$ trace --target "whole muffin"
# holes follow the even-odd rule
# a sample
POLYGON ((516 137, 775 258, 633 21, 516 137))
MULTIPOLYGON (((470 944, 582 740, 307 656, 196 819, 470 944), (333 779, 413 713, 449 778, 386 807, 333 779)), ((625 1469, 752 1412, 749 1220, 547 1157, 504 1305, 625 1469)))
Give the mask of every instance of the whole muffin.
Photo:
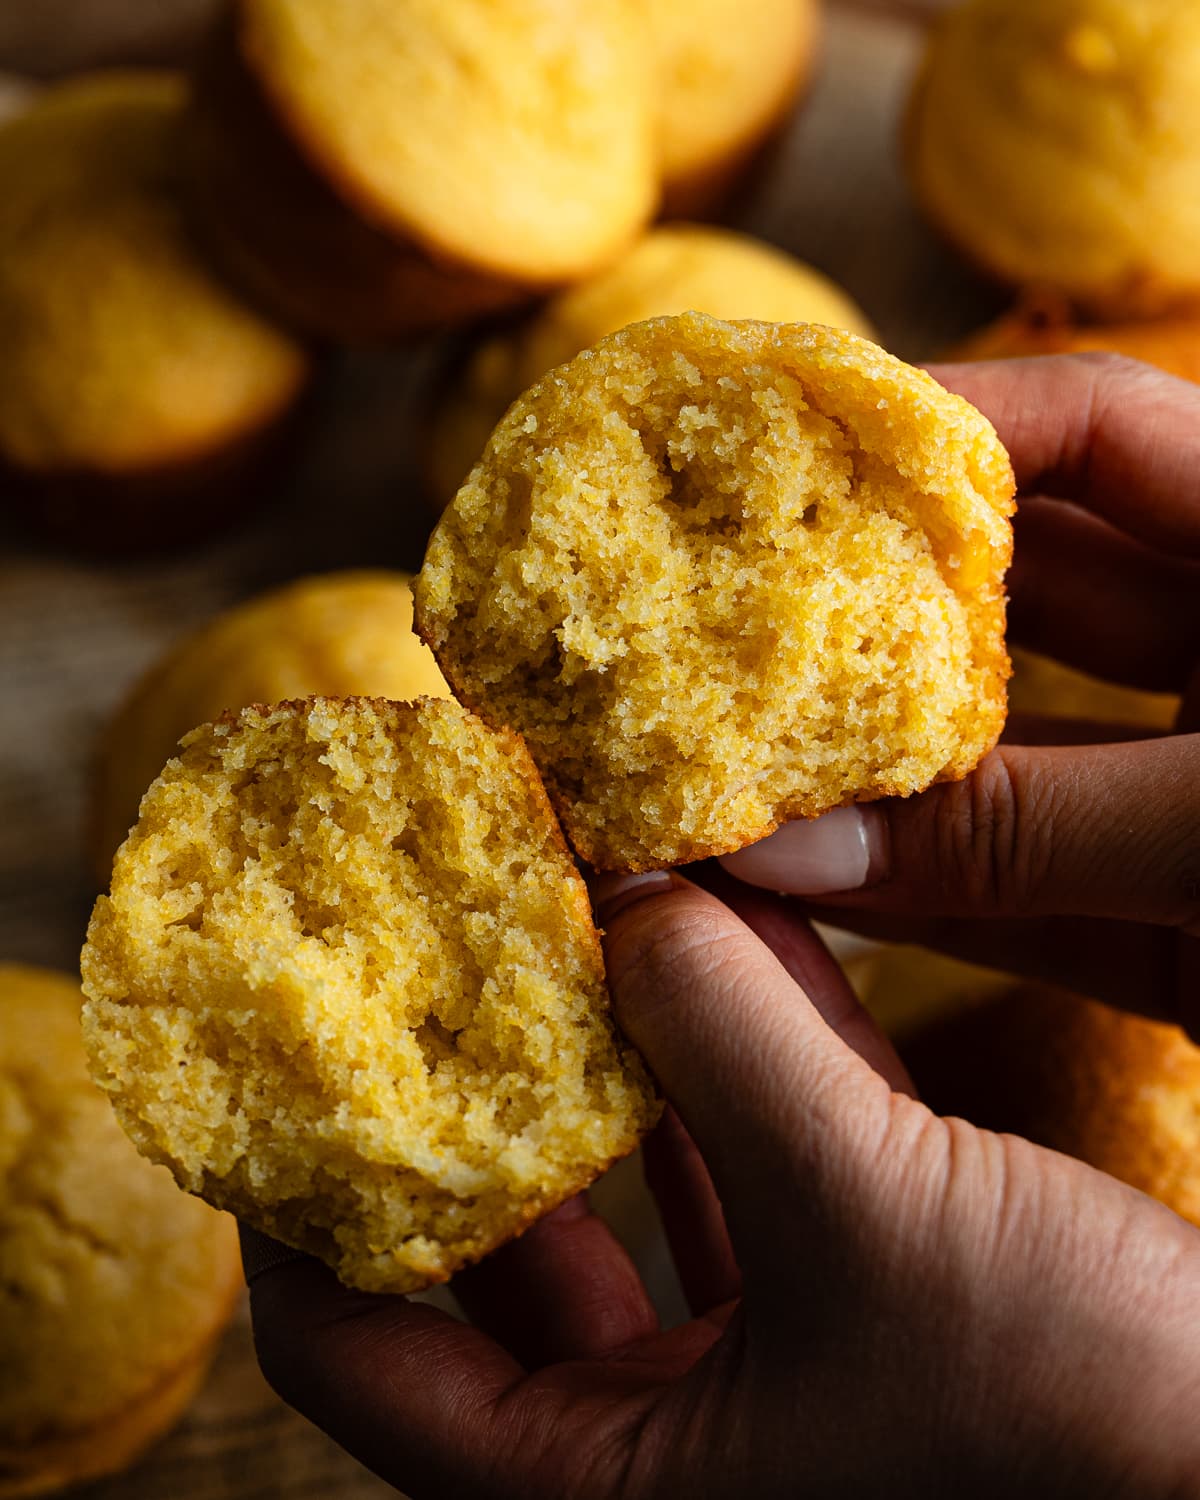
POLYGON ((970 0, 947 13, 934 30, 911 104, 906 138, 910 177, 931 220, 979 266, 1007 283, 1050 290, 1104 319, 1139 317, 1200 297, 1200 9, 1190 0, 970 0))
POLYGON ((0 501, 30 511, 71 541, 114 549, 145 548, 196 534, 262 487, 286 424, 310 376, 307 350, 246 305, 210 272, 189 239, 177 188, 177 138, 186 98, 182 80, 169 74, 111 74, 86 77, 50 88, 0 129, 0 501))
POLYGON ((422 696, 448 696, 448 689, 430 652, 413 631, 411 581, 407 574, 364 570, 304 578, 230 609, 177 643, 143 675, 119 709, 101 742, 92 782, 90 843, 100 886, 108 885, 113 855, 136 820, 140 798, 176 749, 181 735, 229 710, 312 695, 343 696, 367 695, 406 700, 422 696))
POLYGON ((971 336, 948 354, 951 359, 984 360, 1066 353, 1111 352, 1142 360, 1179 377, 1200 383, 1200 314, 1180 313, 1174 316, 1133 322, 1106 324, 1081 324, 1073 322, 1060 307, 1046 312, 1038 308, 1021 307, 971 336))
POLYGON ((746 167, 783 122, 812 71, 819 27, 818 0, 650 0, 645 9, 658 68, 664 208, 672 216, 702 215, 719 207, 746 167))
POLYGON ((80 1033, 79 982, 54 971, 0 963, 0 1388, 0 1497, 32 1496, 122 1469, 179 1417, 199 1385, 242 1283, 235 1225, 177 1189, 167 1173, 143 1160, 122 1133, 108 1102, 89 1080, 80 1033))
POLYGON ((1011 554, 1012 468, 990 424, 965 402, 856 335, 816 326, 730 323, 693 313, 630 325, 550 373, 511 407, 433 534, 416 588, 417 623, 456 694, 489 721, 523 733, 577 853, 599 868, 649 870, 729 851, 763 837, 782 821, 964 775, 995 742, 1005 717, 1004 574, 1011 554))
POLYGON ((940 1113, 958 1115, 986 1128, 1014 1133, 1080 1159, 1152 1195, 1194 1223, 1200 1224, 1200 1052, 1178 1028, 1136 1017, 1061 990, 1031 985, 1008 989, 984 1002, 959 1007, 910 1037, 903 1053, 923 1098, 940 1113))
POLYGON ((631 1152, 658 1112, 643 1064, 614 1031, 588 898, 522 743, 512 732, 493 733, 453 701, 315 700, 249 711, 194 731, 143 799, 139 822, 115 860, 111 894, 97 902, 84 952, 85 1036, 94 1072, 138 1148, 169 1165, 181 1184, 275 1237, 325 1259, 346 1283, 366 1290, 404 1292, 446 1279, 588 1184, 614 1159, 631 1152))
POLYGON ((552 299, 529 323, 484 342, 451 381, 432 425, 428 466, 432 487, 441 506, 447 504, 483 450, 490 433, 510 404, 548 371, 609 334, 633 322, 694 309, 723 319, 754 318, 766 321, 825 323, 871 337, 871 323, 847 294, 819 272, 772 246, 727 230, 687 224, 657 226, 608 269, 552 299))
POLYGON ((651 72, 643 27, 629 0, 599 0, 582 7, 555 0, 231 0, 199 72, 190 150, 196 198, 214 248, 242 283, 297 324, 344 340, 392 336, 452 324, 589 274, 621 251, 654 211, 659 185, 651 72))

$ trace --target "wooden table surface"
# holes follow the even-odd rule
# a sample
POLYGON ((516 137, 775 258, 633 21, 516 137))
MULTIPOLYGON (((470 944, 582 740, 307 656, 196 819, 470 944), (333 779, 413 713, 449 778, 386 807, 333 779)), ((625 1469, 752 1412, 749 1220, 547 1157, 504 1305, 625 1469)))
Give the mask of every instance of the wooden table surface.
MULTIPOLYGON (((31 541, 0 515, 0 958, 74 969, 94 891, 81 844, 89 758, 98 733, 133 678, 181 633, 228 605, 293 576, 348 566, 418 567, 430 519, 422 505, 412 457, 413 406, 430 367, 427 352, 348 352, 335 360, 294 481, 266 509, 233 535, 163 560, 104 563, 72 557, 31 541)), ((884 344, 906 358, 925 358, 998 311, 996 294, 981 286, 924 228, 905 187, 897 161, 898 121, 920 42, 916 13, 934 8, 937 0, 831 6, 820 74, 740 225, 819 266, 846 287, 873 318, 884 344)), ((212 1376, 185 1421, 130 1473, 86 1490, 96 1500, 293 1500, 312 1495, 349 1500, 393 1494, 272 1396, 256 1371, 244 1310, 225 1340, 212 1376)), ((633 1166, 602 1190, 642 1262, 666 1318, 682 1311, 633 1166)))

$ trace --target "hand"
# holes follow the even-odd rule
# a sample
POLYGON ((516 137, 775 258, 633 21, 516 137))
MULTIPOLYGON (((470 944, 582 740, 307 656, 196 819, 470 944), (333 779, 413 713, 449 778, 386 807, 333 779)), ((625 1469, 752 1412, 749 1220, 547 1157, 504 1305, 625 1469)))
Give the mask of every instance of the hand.
POLYGON ((911 1097, 902 1067, 855 1001, 840 972, 788 903, 715 874, 723 901, 674 875, 607 880, 601 894, 611 988, 619 1021, 646 1056, 675 1107, 647 1148, 647 1165, 694 1320, 663 1332, 631 1263, 582 1200, 567 1206, 454 1283, 474 1328, 419 1302, 348 1292, 317 1262, 292 1260, 252 1275, 252 1310, 262 1367, 282 1395, 414 1500, 552 1500, 899 1495, 1085 1497, 1200 1496, 1200 1235, 1156 1203, 1073 1160, 933 1115, 911 1097))
POLYGON ((721 863, 744 882, 808 897, 816 915, 870 935, 924 943, 972 961, 1051 981, 1154 1017, 1177 1021, 1200 1041, 1200 733, 1200 687, 1200 389, 1130 360, 1089 355, 934 368, 935 376, 988 414, 1011 453, 1020 488, 1011 611, 1012 638, 1090 673, 1136 686, 1184 695, 1177 735, 1133 740, 1120 726, 1089 726, 1093 744, 1073 744, 1079 728, 1063 720, 1013 726, 1023 743, 1003 744, 966 779, 910 798, 843 809, 809 823, 796 823, 721 863))

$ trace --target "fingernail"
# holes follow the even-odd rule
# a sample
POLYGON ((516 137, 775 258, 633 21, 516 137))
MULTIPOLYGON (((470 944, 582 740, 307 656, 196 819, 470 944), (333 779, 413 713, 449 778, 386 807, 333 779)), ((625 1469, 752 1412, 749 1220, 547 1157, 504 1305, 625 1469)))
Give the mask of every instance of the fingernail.
POLYGON ((818 818, 787 823, 765 840, 719 859, 722 866, 733 876, 751 885, 789 894, 813 896, 857 890, 877 882, 885 874, 886 850, 886 823, 876 808, 851 806, 830 811, 818 818))
POLYGON ((592 876, 588 882, 595 914, 600 925, 610 922, 623 909, 648 896, 664 892, 672 888, 676 882, 669 871, 654 871, 638 874, 617 874, 605 873, 592 876))

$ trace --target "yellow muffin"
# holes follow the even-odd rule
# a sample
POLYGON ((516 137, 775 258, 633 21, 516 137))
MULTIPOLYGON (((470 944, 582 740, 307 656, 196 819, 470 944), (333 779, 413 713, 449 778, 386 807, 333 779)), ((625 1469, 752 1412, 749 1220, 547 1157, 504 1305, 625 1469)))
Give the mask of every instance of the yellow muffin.
POLYGON ((1200 316, 1184 314, 1136 322, 1109 324, 1080 324, 1072 322, 1060 307, 1047 312, 1023 306, 973 335, 948 354, 951 359, 983 360, 1065 353, 1111 352, 1142 360, 1177 376, 1200 384, 1200 316))
POLYGON ((229 610, 176 644, 141 678, 119 710, 102 741, 92 784, 91 845, 100 885, 107 885, 114 853, 136 819, 141 796, 173 753, 183 733, 230 710, 317 694, 339 697, 361 695, 403 699, 449 694, 433 656, 412 629, 412 599, 408 575, 379 571, 339 573, 302 579, 229 610))
POLYGON ((728 323, 694 313, 631 325, 555 370, 512 406, 433 535, 416 588, 417 622, 454 691, 491 722, 523 733, 578 854, 601 868, 651 869, 734 849, 766 835, 782 821, 964 775, 996 740, 1005 716, 1004 571, 1011 555, 1012 468, 988 421, 926 376, 852 334, 808 325, 728 323))
POLYGON ((1193 1224, 1200 1222, 1200 1052, 1178 1028, 1132 1016, 1058 989, 1033 985, 1007 990, 982 1004, 969 1004, 912 1036, 903 1052, 923 1097, 940 1113, 959 1115, 987 1128, 1011 1132, 1081 1159, 1161 1200, 1193 1224))
POLYGON ((1139 317, 1200 296, 1200 8, 1191 0, 970 0, 948 12, 934 31, 911 105, 907 140, 911 179, 930 218, 977 264, 1006 282, 1052 290, 1104 318, 1139 317))
POLYGON ((430 441, 429 476, 441 505, 448 503, 483 449, 489 434, 512 401, 549 370, 627 324, 694 309, 723 319, 754 318, 766 321, 823 323, 871 337, 871 323, 848 295, 819 272, 774 247, 728 230, 674 223, 653 230, 607 270, 556 297, 525 326, 487 341, 471 358, 452 385, 434 421, 430 441))
POLYGON ((860 1000, 886 1033, 899 1042, 929 1025, 1012 987, 1012 976, 982 968, 919 947, 897 944, 879 944, 847 961, 843 965, 860 1000))
POLYGON ((719 205, 733 182, 784 119, 812 70, 820 15, 817 0, 649 0, 646 9, 659 76, 664 207, 672 216, 704 213, 719 205))
POLYGON ((247 307, 210 272, 190 243, 177 193, 176 138, 186 98, 181 80, 167 74, 110 74, 84 78, 45 90, 27 111, 0 127, 0 493, 35 511, 76 540, 147 545, 198 529, 204 520, 240 503, 309 377, 311 360, 303 348, 247 307))
POLYGON ((1181 702, 1175 695, 1144 692, 1097 679, 1042 655, 1012 647, 1013 670, 1009 691, 1010 709, 1014 712, 1026 712, 1097 721, 1101 723, 1138 725, 1165 730, 1172 728, 1181 702))
POLYGON ((557 0, 233 0, 200 74, 191 152, 196 193, 215 247, 248 287, 300 324, 347 339, 395 335, 454 322, 588 274, 618 253, 652 214, 659 191, 652 76, 643 26, 631 0, 596 0, 584 7, 557 0))
POLYGON ((30 1496, 119 1470, 178 1418, 203 1376, 242 1282, 234 1224, 178 1190, 167 1173, 140 1158, 123 1135, 105 1097, 90 1082, 80 1038, 80 984, 62 973, 11 964, 0 964, 0 1497, 30 1496))
POLYGON ((139 1149, 172 1167, 180 1183, 287 1243, 324 1258, 350 1286, 401 1293, 447 1278, 577 1191, 635 1145, 658 1111, 641 1061, 614 1033, 589 901, 523 746, 513 733, 494 734, 452 701, 316 700, 247 711, 194 731, 143 800, 139 823, 115 859, 111 896, 98 900, 84 953, 85 1035, 95 1075, 139 1149))

